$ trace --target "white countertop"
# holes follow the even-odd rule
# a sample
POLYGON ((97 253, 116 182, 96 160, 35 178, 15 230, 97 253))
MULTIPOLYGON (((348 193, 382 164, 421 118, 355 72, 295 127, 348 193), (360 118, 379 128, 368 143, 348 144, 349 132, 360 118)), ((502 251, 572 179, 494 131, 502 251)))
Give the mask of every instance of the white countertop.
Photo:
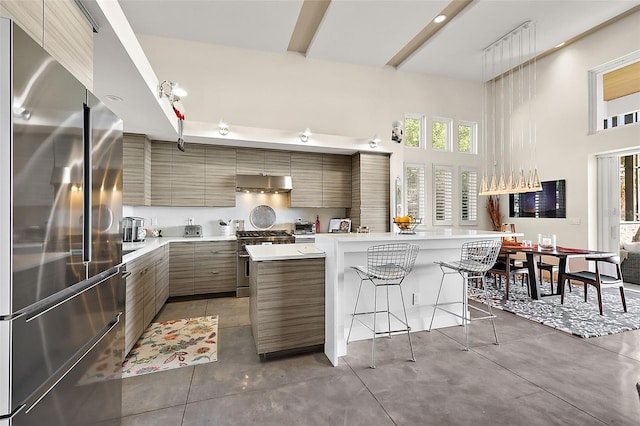
POLYGON ((447 239, 488 238, 516 236, 521 236, 525 234, 521 233, 512 233, 471 229, 457 228, 430 228, 417 231, 415 234, 402 234, 397 232, 375 233, 320 233, 316 234, 316 241, 323 238, 328 238, 336 241, 345 242, 382 241, 386 242, 393 241, 404 241, 438 239, 447 239))
POLYGON ((286 260, 298 259, 321 258, 325 258, 325 252, 317 249, 314 243, 299 243, 295 244, 283 244, 261 245, 249 245, 245 247, 252 261, 263 261, 286 260))
POLYGON ((122 263, 127 263, 162 246, 171 242, 191 242, 214 241, 236 241, 235 235, 233 236, 226 236, 182 237, 171 237, 149 238, 141 242, 124 242, 122 245, 123 252, 127 250, 136 250, 132 252, 122 256, 122 263))

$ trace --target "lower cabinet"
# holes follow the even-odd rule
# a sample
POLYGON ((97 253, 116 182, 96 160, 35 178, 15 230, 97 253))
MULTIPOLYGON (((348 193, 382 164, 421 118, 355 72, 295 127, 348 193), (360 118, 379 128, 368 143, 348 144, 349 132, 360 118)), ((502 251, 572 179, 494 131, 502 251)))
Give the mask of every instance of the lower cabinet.
POLYGON ((155 315, 155 265, 150 257, 144 256, 128 263, 127 267, 126 290, 125 319, 125 354, 129 352, 143 332, 146 327, 155 315))
POLYGON ((230 292, 235 291, 236 287, 237 260, 236 241, 214 241, 178 242, 170 244, 170 268, 169 272, 170 288, 170 296, 179 296, 214 293, 230 292))
POLYGON ((251 261, 250 268, 250 315, 253 335, 258 354, 263 354, 280 351, 305 348, 325 344, 325 259, 296 259, 288 260, 259 262, 251 261))
POLYGON ((167 300, 169 296, 169 272, 170 268, 169 245, 165 245, 157 250, 159 256, 156 261, 156 313, 160 311, 160 310, 167 300))

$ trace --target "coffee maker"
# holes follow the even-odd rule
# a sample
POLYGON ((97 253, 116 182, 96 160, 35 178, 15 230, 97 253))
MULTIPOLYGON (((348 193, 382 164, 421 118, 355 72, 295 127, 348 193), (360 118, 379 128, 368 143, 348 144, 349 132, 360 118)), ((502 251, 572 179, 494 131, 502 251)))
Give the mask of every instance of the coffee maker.
POLYGON ((122 238, 123 242, 137 242, 144 241, 146 237, 146 230, 144 226, 144 218, 138 217, 124 217, 122 220, 122 238))

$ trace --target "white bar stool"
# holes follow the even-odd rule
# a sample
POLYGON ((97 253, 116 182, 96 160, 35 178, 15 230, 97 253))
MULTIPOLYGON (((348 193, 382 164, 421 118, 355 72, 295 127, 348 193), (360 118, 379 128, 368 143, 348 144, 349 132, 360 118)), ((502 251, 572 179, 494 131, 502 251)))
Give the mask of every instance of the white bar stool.
POLYGON ((373 336, 372 345, 372 357, 371 368, 375 368, 375 346, 376 336, 380 334, 386 334, 391 338, 391 333, 406 332, 408 337, 411 353, 411 361, 415 362, 415 358, 406 311, 403 293, 401 285, 404 279, 412 271, 419 249, 418 245, 403 243, 396 243, 372 246, 367 249, 367 266, 352 266, 360 278, 360 282, 347 341, 349 342, 355 318, 371 331, 373 336), (357 312, 363 281, 369 281, 374 287, 374 306, 373 311, 363 312, 357 312), (389 310, 389 286, 396 286, 399 290, 403 308, 404 320, 400 318, 389 310), (379 287, 386 287, 386 310, 378 310, 377 299, 377 291, 379 287), (376 329, 376 319, 379 314, 387 314, 387 330, 380 331, 376 329), (359 317, 369 315, 373 317, 373 327, 363 321, 359 317), (391 322, 392 317, 401 324, 401 328, 392 330, 391 322))
POLYGON ((495 344, 499 343, 494 321, 495 315, 493 314, 489 295, 487 291, 486 276, 487 271, 495 264, 501 248, 502 242, 499 240, 484 240, 464 243, 462 247, 460 261, 445 262, 445 261, 436 262, 440 267, 443 273, 429 328, 429 331, 431 331, 436 311, 439 309, 462 319, 465 333, 465 350, 469 351, 469 345, 468 324, 472 319, 468 312, 470 308, 481 312, 488 315, 477 318, 473 318, 473 320, 490 319, 492 324, 495 338, 495 344), (463 286, 462 302, 456 302, 439 304, 440 297, 445 277, 453 273, 459 273, 463 279, 463 286), (480 279, 484 293, 488 311, 479 308, 468 303, 468 283, 470 279, 480 279), (462 303, 462 315, 442 307, 441 305, 459 304, 462 303))

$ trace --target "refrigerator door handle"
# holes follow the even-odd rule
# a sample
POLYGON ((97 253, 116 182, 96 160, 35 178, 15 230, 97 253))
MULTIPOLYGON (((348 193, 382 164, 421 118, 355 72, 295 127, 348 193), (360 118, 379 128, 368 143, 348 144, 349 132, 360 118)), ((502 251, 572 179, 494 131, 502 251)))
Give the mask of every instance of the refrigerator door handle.
POLYGON ((58 378, 40 395, 37 398, 29 407, 25 412, 25 414, 29 413, 32 409, 36 407, 39 402, 47 396, 56 385, 66 377, 73 369, 78 364, 99 344, 101 340, 111 332, 118 324, 122 315, 121 311, 112 321, 109 326, 95 342, 58 378))
POLYGON ((101 284, 109 280, 114 276, 120 273, 119 268, 117 271, 103 278, 84 288, 80 291, 75 293, 71 296, 63 299, 51 306, 43 310, 36 313, 35 315, 31 316, 24 321, 28 323, 32 321, 44 314, 69 301, 77 297, 101 284))
POLYGON ((84 122, 83 131, 84 156, 83 179, 83 262, 87 263, 92 261, 92 190, 93 186, 92 177, 92 153, 91 110, 87 103, 86 99, 83 108, 83 118, 84 122))

